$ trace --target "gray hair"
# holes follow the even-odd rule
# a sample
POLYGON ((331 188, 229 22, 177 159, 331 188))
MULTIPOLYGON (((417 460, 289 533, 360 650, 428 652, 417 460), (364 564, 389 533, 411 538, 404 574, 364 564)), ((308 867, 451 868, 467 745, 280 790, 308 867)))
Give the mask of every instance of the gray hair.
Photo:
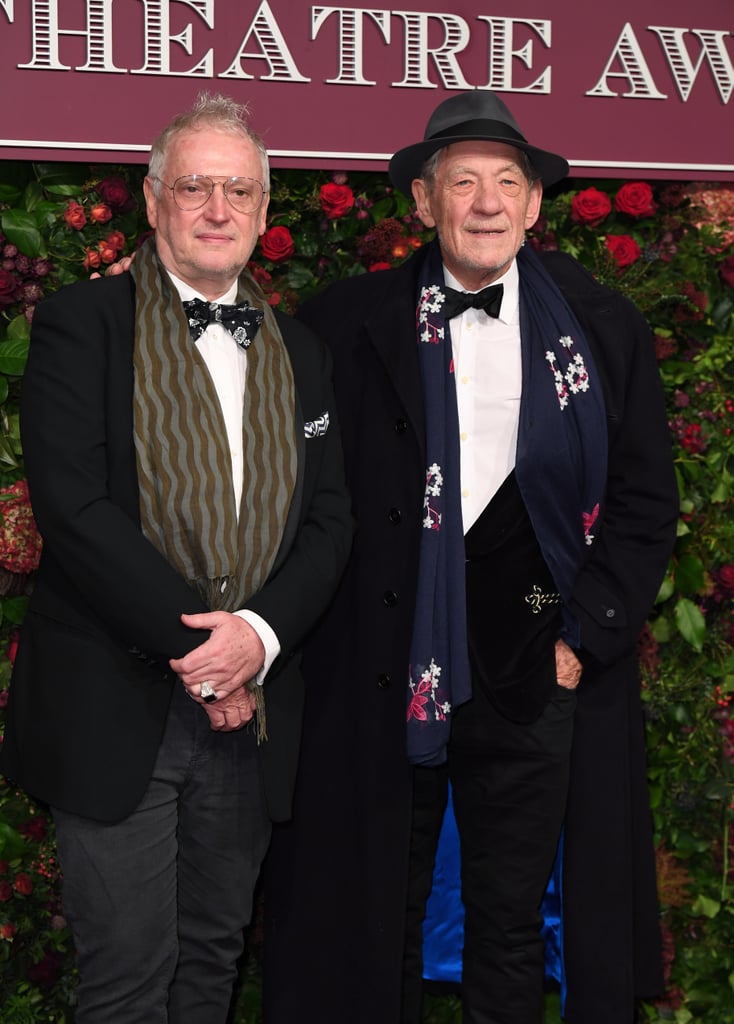
POLYGON ((240 136, 250 141, 259 152, 262 168, 262 181, 265 192, 270 190, 269 162, 266 148, 262 139, 248 124, 249 109, 246 104, 239 104, 229 97, 220 94, 212 95, 202 91, 197 97, 191 109, 177 115, 159 134, 152 144, 149 161, 148 174, 153 180, 153 190, 158 199, 161 194, 160 176, 163 172, 170 142, 181 133, 209 129, 240 136))
MULTIPOLYGON (((429 192, 433 190, 436 182, 440 160, 447 147, 444 146, 433 153, 424 163, 421 169, 420 178, 424 181, 429 192)), ((539 180, 539 176, 533 167, 528 155, 524 150, 516 149, 518 156, 518 163, 528 183, 531 187, 539 180)))

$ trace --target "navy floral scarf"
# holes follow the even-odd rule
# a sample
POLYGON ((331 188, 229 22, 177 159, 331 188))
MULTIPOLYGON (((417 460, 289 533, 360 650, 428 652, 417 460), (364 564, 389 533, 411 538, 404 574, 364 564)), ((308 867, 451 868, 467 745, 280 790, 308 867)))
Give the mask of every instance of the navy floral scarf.
MULTIPOLYGON (((579 627, 567 607, 576 575, 595 537, 606 482, 607 444, 604 403, 589 346, 571 309, 529 245, 518 253, 523 378, 516 474, 538 541, 564 603, 564 638, 573 646, 579 646, 579 627)), ((433 765, 445 761, 452 711, 472 697, 466 626, 465 555, 460 495, 459 424, 449 323, 442 314, 445 297, 442 261, 438 242, 432 242, 419 276, 416 327, 425 408, 427 465, 416 606, 411 646, 407 706, 407 751, 412 764, 433 765)))

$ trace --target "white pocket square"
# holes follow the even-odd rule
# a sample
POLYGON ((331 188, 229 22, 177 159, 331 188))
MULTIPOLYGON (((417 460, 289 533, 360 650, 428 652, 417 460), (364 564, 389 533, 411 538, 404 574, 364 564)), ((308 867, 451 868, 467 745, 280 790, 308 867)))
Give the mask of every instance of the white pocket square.
POLYGON ((304 422, 304 432, 306 438, 312 438, 325 435, 329 426, 329 413, 325 412, 315 420, 304 422))

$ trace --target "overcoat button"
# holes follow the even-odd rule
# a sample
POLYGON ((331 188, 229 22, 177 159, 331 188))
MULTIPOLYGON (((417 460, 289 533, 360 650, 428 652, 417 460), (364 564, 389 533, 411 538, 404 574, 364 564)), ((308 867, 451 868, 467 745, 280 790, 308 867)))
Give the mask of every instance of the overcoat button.
POLYGON ((391 523, 395 525, 399 524, 401 522, 402 516, 400 509, 394 507, 390 509, 388 514, 388 518, 391 523))
POLYGON ((391 678, 389 674, 384 673, 377 676, 377 684, 379 688, 388 688, 391 683, 391 678))
POLYGON ((394 591, 388 590, 383 593, 383 600, 384 604, 388 607, 394 607, 398 602, 398 596, 394 591))
POLYGON ((608 608, 606 611, 606 617, 609 618, 614 618, 616 613, 614 608, 608 608))
POLYGON ((395 432, 398 434, 402 434, 406 432, 408 427, 408 423, 406 419, 401 417, 395 421, 395 432))

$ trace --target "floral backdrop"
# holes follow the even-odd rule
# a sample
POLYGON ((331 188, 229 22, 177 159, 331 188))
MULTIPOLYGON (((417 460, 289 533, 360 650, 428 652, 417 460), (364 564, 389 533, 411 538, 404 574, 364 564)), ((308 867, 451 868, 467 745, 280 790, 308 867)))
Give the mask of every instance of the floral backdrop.
MULTIPOLYGON (((598 278, 628 294, 649 319, 666 392, 682 505, 676 550, 639 647, 649 746, 649 771, 655 829, 667 989, 663 998, 642 1008, 641 1020, 734 1024, 734 835, 732 829, 734 753, 734 433, 734 187, 707 183, 587 182, 570 180, 549 193, 529 242, 540 249, 561 249, 579 258, 598 278)), ((16 644, 41 547, 28 502, 18 425, 18 396, 35 305, 51 290, 103 268, 134 248, 149 230, 140 200, 142 168, 52 164, 0 163, 0 723, 16 644)), ((301 300, 336 277, 376 272, 399 263, 429 238, 406 198, 392 190, 382 174, 290 172, 275 173, 269 224, 251 268, 272 305, 292 312, 301 300)), ((10 784, 0 779, 0 1002, 3 1022, 72 1021, 74 1000, 73 948, 59 902, 58 869, 48 815, 10 784)))

